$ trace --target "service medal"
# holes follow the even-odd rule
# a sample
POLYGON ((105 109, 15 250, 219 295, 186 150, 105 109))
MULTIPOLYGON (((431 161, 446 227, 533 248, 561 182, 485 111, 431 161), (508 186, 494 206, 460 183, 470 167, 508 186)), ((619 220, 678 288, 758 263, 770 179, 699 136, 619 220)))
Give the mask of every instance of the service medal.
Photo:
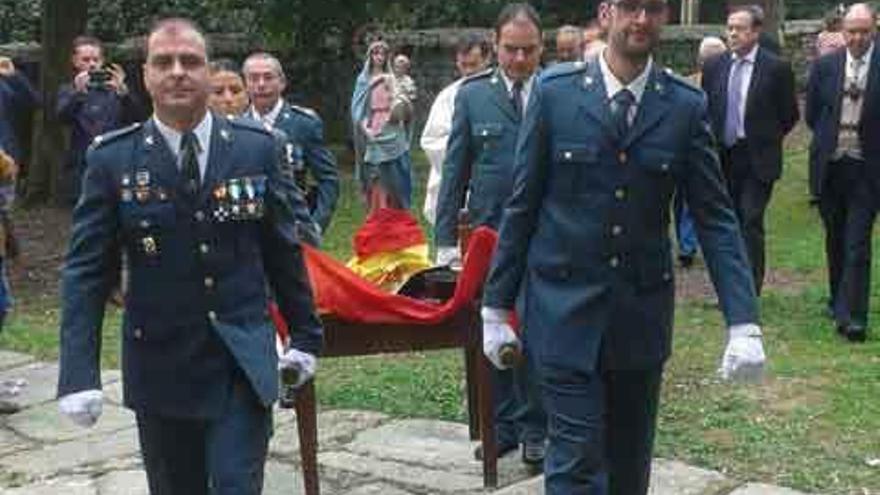
POLYGON ((137 185, 143 187, 149 185, 150 181, 150 176, 149 171, 143 170, 137 172, 135 176, 135 180, 137 185))
POLYGON ((140 239, 144 250, 144 253, 150 256, 155 256, 158 252, 158 247, 156 242, 154 238, 150 236, 140 239))

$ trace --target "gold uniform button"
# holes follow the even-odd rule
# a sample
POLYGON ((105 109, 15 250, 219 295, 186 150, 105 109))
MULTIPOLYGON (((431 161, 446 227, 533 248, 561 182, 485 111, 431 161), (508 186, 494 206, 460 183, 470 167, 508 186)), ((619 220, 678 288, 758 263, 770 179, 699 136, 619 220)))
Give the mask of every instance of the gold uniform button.
POLYGON ((613 256, 609 261, 609 265, 613 268, 617 268, 620 264, 620 260, 618 256, 613 256))
POLYGON ((204 286, 209 289, 214 287, 215 282, 213 278, 211 277, 205 277, 204 282, 204 286))
POLYGON ((199 210, 195 212, 194 217, 197 222, 201 222, 205 220, 205 215, 203 211, 199 210))
POLYGON ((625 151, 621 151, 620 153, 619 151, 618 157, 619 163, 624 164, 626 164, 628 160, 628 156, 626 152, 625 151))
POLYGON ((616 199, 621 200, 625 199, 626 195, 626 191, 621 188, 617 188, 619 189, 616 189, 614 194, 616 199))

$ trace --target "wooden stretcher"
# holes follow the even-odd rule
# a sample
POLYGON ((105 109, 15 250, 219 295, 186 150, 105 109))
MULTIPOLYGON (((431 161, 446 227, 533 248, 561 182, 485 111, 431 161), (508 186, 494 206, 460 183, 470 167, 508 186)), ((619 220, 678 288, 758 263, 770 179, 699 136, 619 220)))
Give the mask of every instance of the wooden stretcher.
MULTIPOLYGON (((458 311, 452 318, 441 323, 432 325, 368 324, 341 321, 332 317, 322 317, 324 328, 324 347, 322 358, 366 355, 459 348, 463 349, 465 361, 469 430, 471 440, 481 439, 483 454, 483 481, 486 488, 497 487, 497 446, 494 432, 490 364, 482 353, 482 326, 477 302, 458 311)), ((316 495, 320 494, 317 455, 318 446, 315 391, 313 382, 308 382, 298 392, 295 403, 305 495, 316 495)))

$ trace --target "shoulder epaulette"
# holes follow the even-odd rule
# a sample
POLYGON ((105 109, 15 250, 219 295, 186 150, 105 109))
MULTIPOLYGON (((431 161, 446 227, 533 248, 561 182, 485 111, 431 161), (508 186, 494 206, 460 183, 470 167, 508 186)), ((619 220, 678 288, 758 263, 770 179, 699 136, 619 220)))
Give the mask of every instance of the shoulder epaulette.
POLYGON ((473 81, 479 80, 491 76, 495 72, 495 68, 487 68, 487 69, 475 73, 468 76, 463 79, 461 84, 464 85, 469 83, 473 81))
POLYGON ((583 61, 576 61, 574 62, 569 62, 557 63, 542 71, 540 74, 541 79, 551 79, 557 77, 579 73, 585 71, 587 67, 587 63, 583 61))
POLYGON ((668 68, 664 68, 663 71, 670 81, 693 92, 702 93, 702 88, 698 87, 695 82, 688 78, 675 73, 672 69, 668 68))
POLYGON ((306 107, 294 104, 290 104, 290 108, 294 111, 298 113, 302 114, 315 119, 321 119, 317 112, 313 109, 306 107))
POLYGON ((122 137, 130 134, 137 130, 141 127, 141 123, 134 123, 125 127, 118 129, 96 136, 92 141, 89 148, 98 148, 116 140, 122 137))
POLYGON ((272 134, 272 127, 268 125, 250 118, 242 118, 233 118, 228 120, 229 124, 234 127, 249 130, 266 134, 272 134))

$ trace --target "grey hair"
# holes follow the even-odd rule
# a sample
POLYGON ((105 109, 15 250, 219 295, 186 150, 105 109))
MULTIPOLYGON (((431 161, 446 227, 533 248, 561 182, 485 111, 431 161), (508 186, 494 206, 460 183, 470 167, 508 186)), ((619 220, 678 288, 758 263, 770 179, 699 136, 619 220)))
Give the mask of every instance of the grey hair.
POLYGON ((286 81, 286 76, 282 66, 278 58, 267 52, 255 52, 246 58, 242 65, 242 72, 247 74, 247 69, 250 62, 258 59, 268 61, 273 68, 282 80, 286 81))

